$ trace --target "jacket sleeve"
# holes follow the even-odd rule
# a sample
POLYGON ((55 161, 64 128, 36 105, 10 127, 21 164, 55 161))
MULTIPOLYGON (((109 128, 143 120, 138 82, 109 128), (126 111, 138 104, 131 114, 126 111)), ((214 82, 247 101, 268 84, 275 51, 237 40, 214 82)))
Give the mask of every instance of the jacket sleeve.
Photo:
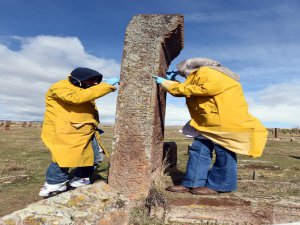
POLYGON ((220 75, 211 73, 207 70, 203 69, 203 70, 199 69, 191 80, 188 78, 185 82, 181 83, 174 83, 170 85, 165 86, 165 88, 171 95, 180 97, 182 96, 186 97, 197 96, 213 96, 221 93, 225 90, 220 79, 220 75))
POLYGON ((79 104, 87 102, 89 102, 105 95, 116 90, 117 89, 113 86, 105 83, 100 83, 100 84, 93 86, 89 88, 85 89, 74 87, 67 86, 65 87, 53 87, 51 90, 52 97, 60 99, 60 100, 69 104, 79 104))

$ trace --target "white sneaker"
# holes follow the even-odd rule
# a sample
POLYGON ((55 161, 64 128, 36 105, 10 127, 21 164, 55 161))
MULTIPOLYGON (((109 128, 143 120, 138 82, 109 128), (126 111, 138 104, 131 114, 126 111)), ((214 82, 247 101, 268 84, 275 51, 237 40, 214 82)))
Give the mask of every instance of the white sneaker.
POLYGON ((69 183, 70 186, 74 188, 81 187, 79 186, 89 185, 91 183, 89 178, 80 178, 80 179, 75 177, 75 178, 72 179, 69 183))
POLYGON ((39 193, 39 196, 43 197, 47 197, 52 193, 57 193, 61 192, 66 191, 67 187, 66 185, 67 181, 59 184, 49 184, 46 182, 41 189, 39 193))

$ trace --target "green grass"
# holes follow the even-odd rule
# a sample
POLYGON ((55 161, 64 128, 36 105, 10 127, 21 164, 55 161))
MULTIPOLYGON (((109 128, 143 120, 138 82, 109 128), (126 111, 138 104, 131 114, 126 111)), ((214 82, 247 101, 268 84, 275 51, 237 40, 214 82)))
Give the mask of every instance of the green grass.
POLYGON ((44 180, 44 174, 46 168, 50 162, 49 154, 43 145, 40 139, 40 128, 22 128, 12 127, 10 131, 1 131, 0 142, 0 175, 1 179, 0 186, 0 196, 1 202, 0 215, 3 215, 12 211, 23 207, 30 203, 40 199, 37 194, 44 180))

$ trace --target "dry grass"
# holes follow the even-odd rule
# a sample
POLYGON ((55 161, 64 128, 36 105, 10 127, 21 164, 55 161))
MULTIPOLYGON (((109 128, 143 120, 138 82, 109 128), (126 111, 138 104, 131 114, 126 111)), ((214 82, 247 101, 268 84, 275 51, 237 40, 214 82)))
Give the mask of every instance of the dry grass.
MULTIPOLYGON (((44 182, 46 170, 50 162, 50 154, 41 141, 40 137, 41 127, 33 127, 25 128, 12 126, 10 131, 6 131, 0 130, 0 212, 0 217, 19 209, 23 208, 27 205, 42 199, 38 195, 39 190, 44 182)), ((106 158, 93 176, 94 180, 107 179, 108 160, 106 158)), ((111 153, 112 127, 104 127, 105 133, 102 137, 103 137, 104 144, 111 153)))
MULTIPOLYGON (((16 127, 12 127, 11 131, 0 131, 0 216, 22 208, 31 203, 42 199, 38 196, 38 192, 44 181, 44 177, 45 171, 50 162, 50 155, 48 151, 44 146, 40 139, 41 128, 32 127, 28 128, 16 127)), ((257 159, 244 156, 239 156, 239 177, 238 192, 246 196, 258 195, 263 197, 272 195, 275 196, 300 196, 299 184, 300 180, 300 166, 299 162, 300 158, 300 138, 296 136, 296 141, 290 143, 288 137, 282 141, 269 141, 262 157, 257 159), (253 177, 253 171, 255 171, 255 181, 252 181, 253 177)), ((178 168, 170 171, 173 181, 170 176, 162 174, 156 188, 159 193, 165 194, 167 198, 173 198, 170 194, 164 191, 164 187, 180 181, 183 177, 188 157, 188 147, 193 140, 184 137, 178 131, 180 127, 167 127, 165 134, 165 141, 176 141, 178 149, 178 168)), ((148 217, 147 209, 141 207, 133 210, 133 219, 132 224, 161 224, 161 220, 148 217)), ((102 135, 102 139, 108 151, 111 152, 112 134, 114 128, 107 126, 101 128, 106 132, 102 135)), ((109 161, 106 158, 93 176, 96 181, 100 179, 107 179, 108 165, 109 161)))

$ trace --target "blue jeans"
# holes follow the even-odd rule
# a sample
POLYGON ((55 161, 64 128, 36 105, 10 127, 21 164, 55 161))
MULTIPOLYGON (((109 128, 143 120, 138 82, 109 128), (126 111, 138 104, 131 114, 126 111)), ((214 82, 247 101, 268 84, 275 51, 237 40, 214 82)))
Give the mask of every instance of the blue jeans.
MULTIPOLYGON (((49 184, 57 184, 62 183, 68 181, 69 172, 69 168, 62 168, 56 163, 52 162, 48 168, 46 174, 46 182, 49 184)), ((89 166, 87 167, 80 167, 76 168, 75 173, 75 179, 85 178, 88 177, 92 176, 92 175, 94 171, 94 166, 89 166)), ((94 154, 94 164, 96 165, 102 161, 103 159, 103 153, 98 150, 100 150, 97 141, 95 137, 93 137, 92 140, 92 146, 94 154)))
POLYGON ((183 186, 192 188, 203 187, 207 187, 216 191, 223 192, 228 192, 236 190, 237 186, 237 161, 236 154, 219 145, 214 143, 208 139, 196 137, 193 142, 189 149, 189 157, 187 165, 186 174, 184 179, 182 183, 183 186), (216 158, 214 163, 210 169, 210 167, 212 160, 213 150, 215 150, 216 158))

